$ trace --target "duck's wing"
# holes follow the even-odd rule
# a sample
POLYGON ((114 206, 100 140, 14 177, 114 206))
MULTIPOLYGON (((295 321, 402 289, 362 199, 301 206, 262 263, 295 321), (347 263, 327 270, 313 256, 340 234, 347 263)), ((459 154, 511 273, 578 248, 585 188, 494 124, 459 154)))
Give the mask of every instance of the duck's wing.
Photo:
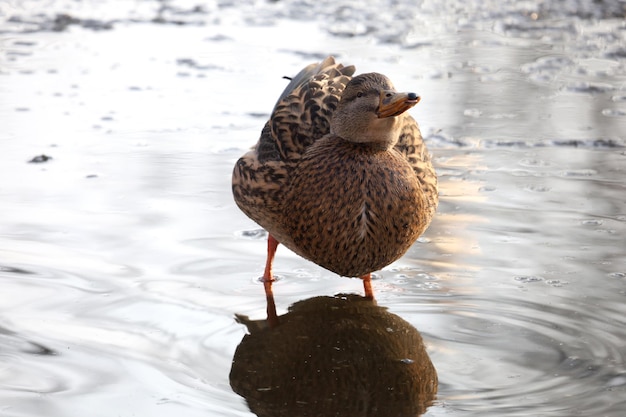
POLYGON ((282 231, 284 193, 289 182, 291 170, 309 145, 329 132, 330 118, 345 87, 355 70, 353 66, 346 67, 335 62, 334 58, 329 57, 320 63, 309 65, 293 77, 279 98, 268 121, 262 130, 260 138, 255 147, 238 160, 233 171, 232 188, 234 199, 242 211, 283 243, 290 237, 282 231))
POLYGON ((418 125, 414 118, 407 113, 401 115, 401 128, 399 138, 394 148, 405 157, 413 169, 422 185, 422 189, 428 202, 428 217, 431 219, 435 212, 438 202, 438 192, 437 177, 432 163, 431 156, 424 142, 418 125))
POLYGON ((338 103, 342 93, 355 70, 354 66, 345 67, 329 56, 320 63, 307 66, 295 76, 284 90, 274 108, 270 118, 262 132, 257 148, 260 158, 279 159, 285 162, 289 162, 299 159, 305 149, 318 139, 329 133, 330 118, 338 103))

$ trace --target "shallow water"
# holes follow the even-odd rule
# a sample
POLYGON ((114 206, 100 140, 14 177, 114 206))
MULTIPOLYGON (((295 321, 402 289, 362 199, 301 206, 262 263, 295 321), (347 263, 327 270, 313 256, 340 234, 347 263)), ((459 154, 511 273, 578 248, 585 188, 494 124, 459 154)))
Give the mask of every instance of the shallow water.
MULTIPOLYGON (((626 409, 626 308, 626 141, 626 27, 620 2, 560 2, 534 9, 528 2, 421 2, 390 2, 386 10, 350 3, 295 1, 211 3, 199 8, 191 2, 50 2, 43 11, 39 2, 5 2, 0 7, 0 263, 0 413, 4 416, 104 416, 119 415, 252 416, 245 403, 229 386, 230 363, 247 329, 235 321, 235 313, 263 319, 266 304, 259 278, 264 262, 264 234, 234 206, 230 193, 230 173, 234 162, 256 139, 288 75, 331 52, 360 72, 379 71, 388 75, 399 89, 416 90, 423 99, 412 113, 421 124, 440 177, 441 204, 432 226, 404 258, 378 273, 374 285, 378 303, 419 330, 440 380, 437 398, 424 416, 623 416, 626 409), (53 158, 41 163, 27 162, 42 153, 53 158)), ((322 295, 363 291, 360 281, 340 278, 280 248, 276 260, 276 302, 280 315, 293 303, 322 295)))

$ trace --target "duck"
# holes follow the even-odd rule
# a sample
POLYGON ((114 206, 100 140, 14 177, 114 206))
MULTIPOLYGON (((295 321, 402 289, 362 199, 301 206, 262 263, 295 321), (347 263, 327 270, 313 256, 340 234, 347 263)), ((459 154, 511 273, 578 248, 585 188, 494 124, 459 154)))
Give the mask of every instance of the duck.
POLYGON ((398 92, 386 75, 375 72, 354 75, 356 68, 336 62, 334 57, 329 56, 320 62, 308 65, 292 78, 278 99, 257 143, 235 163, 232 176, 232 192, 236 204, 242 212, 267 231, 267 256, 262 279, 268 301, 272 302, 273 264, 277 247, 281 244, 302 257, 341 276, 362 278, 366 298, 374 298, 371 282, 372 274, 402 257, 428 227, 436 211, 438 200, 437 176, 416 120, 406 112, 421 100, 414 92, 398 92))

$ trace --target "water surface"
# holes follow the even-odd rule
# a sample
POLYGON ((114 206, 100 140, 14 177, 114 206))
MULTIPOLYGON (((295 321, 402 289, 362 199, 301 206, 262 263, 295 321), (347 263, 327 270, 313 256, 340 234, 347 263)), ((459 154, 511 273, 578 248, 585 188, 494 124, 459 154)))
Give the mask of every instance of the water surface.
MULTIPOLYGON (((377 3, 357 6, 351 2, 217 2, 199 6, 190 2, 51 2, 44 11, 38 1, 0 6, 0 282, 0 414, 8 416, 106 416, 117 415, 252 416, 244 400, 229 388, 230 363, 246 331, 234 314, 263 319, 266 309, 260 277, 265 255, 264 234, 237 209, 230 194, 230 172, 235 161, 255 140, 285 82, 282 78, 331 53, 360 72, 377 71, 387 74, 399 89, 417 91, 423 99, 411 112, 420 123, 440 177, 441 206, 430 228, 405 257, 378 273, 374 283, 378 304, 418 329, 439 377, 438 395, 425 416, 622 416, 626 408, 626 314, 626 186, 626 31, 622 2, 560 2, 535 8, 525 2, 392 2, 382 11, 377 3), (28 162, 40 154, 52 157, 44 163, 28 162)), ((276 303, 280 315, 292 304, 318 296, 362 292, 360 281, 335 276, 280 247, 276 261, 276 303)))

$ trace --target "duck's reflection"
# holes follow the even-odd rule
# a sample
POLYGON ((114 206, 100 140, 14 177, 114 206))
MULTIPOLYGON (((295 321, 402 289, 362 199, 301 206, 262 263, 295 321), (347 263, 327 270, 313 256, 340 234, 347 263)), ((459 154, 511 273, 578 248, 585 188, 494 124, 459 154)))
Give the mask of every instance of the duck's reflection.
POLYGON ((234 391, 245 398, 251 410, 260 417, 271 416, 386 416, 419 416, 433 402, 437 389, 437 374, 426 352, 420 333, 409 323, 376 304, 373 300, 355 295, 338 295, 334 297, 318 297, 301 301, 290 307, 288 313, 278 318, 278 324, 270 327, 266 320, 254 321, 240 315, 237 320, 246 325, 250 334, 245 336, 235 352, 230 377, 230 384, 234 391))

